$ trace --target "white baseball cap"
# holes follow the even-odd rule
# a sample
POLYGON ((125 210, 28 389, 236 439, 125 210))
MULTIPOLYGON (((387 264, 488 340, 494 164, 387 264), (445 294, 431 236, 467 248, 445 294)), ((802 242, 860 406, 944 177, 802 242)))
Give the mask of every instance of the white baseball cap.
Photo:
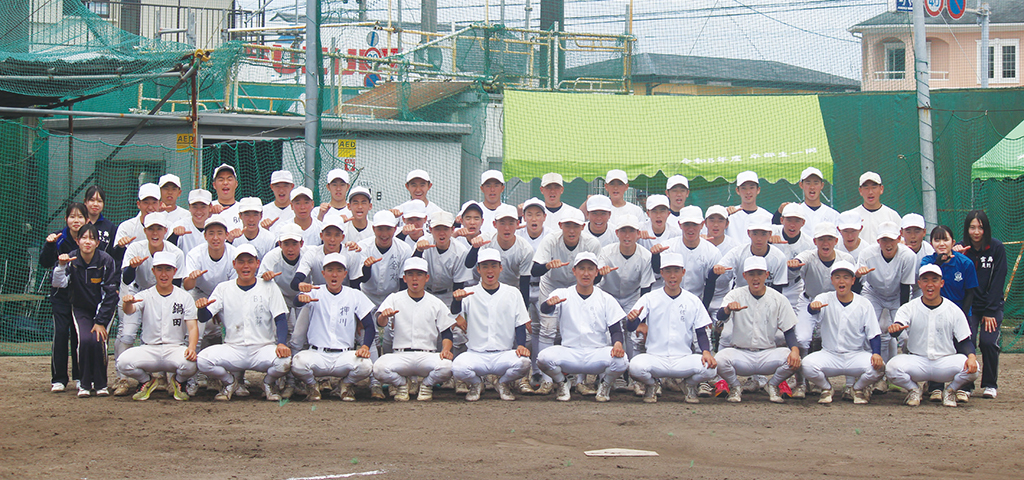
POLYGON ((670 203, 668 197, 664 195, 658 194, 654 194, 656 195, 651 195, 647 198, 646 203, 647 210, 650 211, 659 206, 663 206, 669 208, 670 203))
POLYGON ((803 212, 798 203, 790 203, 783 208, 781 215, 782 218, 792 217, 799 218, 806 221, 806 218, 803 212))
POLYGON ((330 254, 325 255, 322 261, 322 267, 325 268, 332 263, 337 263, 347 270, 347 265, 348 257, 344 254, 340 252, 328 253, 330 254))
POLYGON ((427 260, 419 257, 410 257, 404 262, 403 267, 403 272, 416 271, 420 271, 424 272, 429 273, 427 260))
POLYGON ((281 242, 288 240, 302 241, 304 239, 303 234, 303 230, 296 223, 287 223, 280 227, 278 234, 278 241, 281 242))
POLYGON ((628 184, 628 178, 626 172, 622 170, 618 169, 614 169, 607 172, 605 179, 605 183, 611 183, 612 181, 619 180, 624 184, 628 184))
POLYGON ((159 178, 158 182, 158 186, 163 187, 166 183, 171 183, 180 188, 181 188, 181 183, 180 179, 177 175, 171 174, 165 174, 159 178))
POLYGON ((162 197, 159 186, 153 183, 146 183, 139 186, 138 197, 139 200, 144 200, 147 198, 153 198, 158 200, 162 197))
POLYGON ((519 220, 518 211, 516 207, 506 204, 501 204, 495 211, 494 221, 500 220, 504 218, 511 218, 517 221, 519 220))
POLYGON ((208 205, 212 204, 212 194, 208 191, 204 189, 197 189, 189 192, 188 198, 188 202, 190 205, 196 203, 202 203, 208 205))
POLYGON ((291 191, 290 196, 290 200, 293 201, 300 196, 305 196, 311 200, 314 198, 313 193, 309 188, 302 186, 298 186, 291 191))
POLYGON ((502 172, 495 170, 487 170, 481 174, 481 185, 492 179, 499 181, 503 185, 505 182, 502 172))
POLYGON ((704 216, 699 206, 691 205, 685 207, 679 212, 678 221, 679 224, 688 223, 701 224, 704 220, 704 216))
POLYGON ((210 216, 204 223, 204 229, 208 228, 212 225, 222 225, 227 231, 229 228, 227 219, 223 215, 219 214, 215 214, 210 216))
POLYGON ((672 252, 666 252, 661 254, 661 268, 672 267, 676 267, 685 268, 685 264, 683 256, 681 254, 672 252))
POLYGON ((154 212, 146 215, 144 223, 144 228, 149 228, 150 226, 157 225, 167 228, 167 218, 165 213, 161 212, 154 212))
POLYGON ((581 263, 585 261, 590 261, 596 266, 600 266, 597 256, 591 252, 582 252, 575 256, 572 265, 573 269, 574 268, 581 263))
POLYGON ((867 171, 860 176, 859 185, 863 186, 865 182, 871 181, 879 185, 882 185, 882 181, 880 177, 877 173, 871 171, 867 171))
POLYGON ((463 216, 469 208, 474 207, 479 210, 482 216, 483 211, 483 207, 477 202, 473 200, 469 200, 463 204, 458 214, 459 217, 463 216))
POLYGON ((418 178, 429 182, 431 181, 428 173, 421 169, 417 169, 410 171, 407 175, 406 179, 406 183, 418 178))
POLYGON ((238 259, 241 255, 246 254, 250 255, 258 260, 259 258, 258 252, 253 244, 245 244, 235 248, 233 257, 232 258, 233 261, 238 259))
POLYGON ((239 213, 251 211, 262 212, 262 201, 257 197, 246 197, 239 200, 239 213))
POLYGON ((327 177, 327 183, 331 183, 336 179, 341 179, 344 183, 348 184, 350 183, 349 174, 344 169, 340 169, 336 168, 329 171, 327 177))
POLYGON ((562 187, 563 183, 563 177, 559 173, 555 173, 547 173, 542 176, 540 187, 544 187, 552 184, 556 184, 562 187))
POLYGON ((160 251, 152 254, 152 267, 163 265, 170 266, 176 268, 177 266, 177 257, 172 253, 168 251, 160 251))
POLYGON ((372 227, 396 227, 397 223, 397 220, 393 213, 388 210, 382 210, 377 212, 373 215, 372 222, 372 227))
POLYGON ((294 180, 291 171, 285 170, 274 171, 271 175, 270 184, 285 183, 294 184, 294 180))
POLYGON ((571 210, 559 222, 560 225, 566 223, 574 223, 582 226, 586 224, 584 217, 581 211, 577 210, 571 210))
POLYGON ((766 215, 755 215, 751 217, 747 226, 747 231, 766 231, 770 233, 773 231, 770 216, 766 215))
POLYGON ((863 226, 862 219, 859 213, 855 211, 847 211, 840 214, 837 225, 838 230, 853 229, 862 229, 863 226))
POLYGON ((405 204, 402 213, 403 218, 427 218, 426 209, 426 205, 422 200, 414 199, 405 204))
POLYGON ((767 263, 764 257, 754 255, 749 257, 744 260, 743 267, 743 273, 756 270, 764 271, 768 271, 767 263))
POLYGON ((943 277, 941 268, 937 265, 933 264, 928 264, 920 267, 918 274, 918 278, 922 276, 926 273, 933 273, 943 277))
POLYGON ((222 164, 217 167, 216 168, 213 173, 213 177, 216 178, 218 174, 222 171, 226 170, 230 172, 234 176, 237 178, 237 176, 235 168, 227 164, 222 164))
POLYGON ((689 189, 689 185, 688 180, 685 176, 679 175, 674 175, 667 179, 666 190, 669 190, 674 187, 680 185, 684 186, 687 189, 689 189))
POLYGON ((824 181, 824 176, 818 168, 814 167, 808 167, 801 172, 800 181, 806 180, 808 178, 812 176, 816 176, 820 179, 824 181))
POLYGON ((360 186, 356 186, 351 189, 348 194, 348 201, 351 201, 355 195, 362 195, 366 196, 368 200, 372 200, 372 198, 369 190, 365 187, 360 186))
POLYGON ((899 238, 900 234, 900 228, 895 222, 887 221, 878 224, 877 229, 876 239, 888 238, 895 240, 899 238))
POLYGON ((856 267, 851 263, 847 261, 843 260, 837 260, 830 269, 830 275, 836 273, 837 271, 844 270, 849 272, 853 275, 856 275, 856 267))
POLYGON ((632 228, 636 230, 640 230, 640 224, 639 220, 634 215, 630 214, 624 214, 616 219, 617 224, 615 229, 616 231, 627 227, 632 228))
POLYGON ((813 239, 817 239, 823 237, 832 237, 838 239, 839 237, 838 231, 834 223, 823 221, 815 225, 813 233, 813 239))
POLYGON ((756 172, 751 171, 747 170, 738 174, 735 182, 737 186, 740 186, 747 182, 752 182, 759 185, 759 178, 756 172))
POLYGON ((913 227, 924 229, 926 224, 924 219, 922 215, 915 213, 909 213, 902 218, 902 223, 901 228, 904 229, 908 228, 913 227))
POLYGON ((599 211, 612 212, 612 208, 613 206, 611 200, 607 196, 598 194, 587 199, 586 204, 588 212, 599 211))
POLYGON ((448 212, 441 211, 437 211, 430 215, 429 219, 431 227, 446 226, 450 228, 454 225, 455 219, 454 215, 448 212))
POLYGON ((536 207, 540 208, 542 212, 546 214, 546 210, 544 202, 534 197, 527 200, 523 203, 523 211, 525 212, 527 208, 532 207, 536 207))
POLYGON ((728 210, 724 207, 720 205, 714 205, 709 207, 705 213, 705 219, 710 217, 713 215, 718 215, 722 217, 727 220, 729 217, 728 210))
POLYGON ((325 217, 323 221, 322 220, 321 232, 326 231, 327 227, 332 227, 336 228, 344 234, 344 227, 342 219, 340 215, 332 215, 325 217))
POLYGON ((501 262, 501 258, 500 253, 497 249, 489 248, 485 248, 478 251, 477 264, 478 265, 486 261, 492 261, 501 262))

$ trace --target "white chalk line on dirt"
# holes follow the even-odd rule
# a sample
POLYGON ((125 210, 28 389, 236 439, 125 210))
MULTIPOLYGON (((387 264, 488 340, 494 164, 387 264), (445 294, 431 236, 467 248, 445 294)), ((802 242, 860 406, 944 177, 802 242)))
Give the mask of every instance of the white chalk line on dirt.
POLYGON ((345 478, 360 476, 366 476, 386 473, 384 470, 373 470, 375 471, 359 472, 344 474, 327 475, 307 477, 293 477, 286 480, 325 480, 345 478))

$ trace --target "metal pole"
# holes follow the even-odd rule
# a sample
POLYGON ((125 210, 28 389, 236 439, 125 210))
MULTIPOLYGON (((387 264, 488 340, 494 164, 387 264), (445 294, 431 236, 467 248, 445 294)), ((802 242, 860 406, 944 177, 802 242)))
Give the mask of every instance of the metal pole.
POLYGON ((525 11, 525 29, 530 29, 530 14, 532 10, 531 0, 526 0, 524 9, 525 11))
POLYGON ((315 191, 316 187, 316 165, 319 143, 319 104, 318 100, 319 88, 319 66, 317 61, 319 50, 317 15, 319 8, 320 0, 307 0, 306 9, 306 56, 305 61, 306 67, 305 90, 305 147, 304 182, 305 186, 315 191))
POLYGON ((989 88, 989 78, 988 74, 990 61, 989 50, 989 25, 990 11, 988 3, 981 3, 978 14, 981 18, 981 41, 982 63, 979 67, 980 72, 980 84, 981 88, 989 88))
MULTIPOLYGON (((198 134, 198 75, 192 75, 190 81, 191 118, 192 136, 193 143, 192 148, 193 172, 193 188, 197 188, 200 184, 200 175, 201 171, 200 164, 200 140, 198 134)), ((197 57, 193 60, 197 65, 200 61, 197 57)))
POLYGON ((505 14, 505 0, 501 0, 500 5, 500 24, 505 25, 506 21, 505 14))
POLYGON ((49 117, 64 116, 117 118, 136 119, 144 120, 148 121, 153 120, 159 120, 190 121, 190 116, 164 115, 125 114, 106 112, 81 111, 61 110, 54 110, 42 108, 30 108, 0 107, 0 114, 14 114, 33 117, 49 117))
POLYGON ((402 0, 397 0, 397 21, 399 29, 397 33, 397 46, 399 52, 402 52, 402 30, 404 29, 403 20, 403 11, 402 0))
POLYGON ((923 214, 929 230, 938 224, 935 179, 934 150, 930 100, 929 73, 930 68, 927 58, 927 44, 926 40, 924 2, 916 0, 913 4, 913 29, 915 64, 915 74, 917 90, 917 106, 919 117, 919 126, 923 214))

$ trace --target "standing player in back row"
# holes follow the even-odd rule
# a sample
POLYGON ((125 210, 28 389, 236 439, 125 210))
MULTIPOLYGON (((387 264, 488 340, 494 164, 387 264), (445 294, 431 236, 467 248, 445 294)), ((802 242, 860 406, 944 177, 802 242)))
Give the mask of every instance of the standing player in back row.
POLYGON ((880 198, 884 192, 881 178, 877 173, 869 171, 861 175, 859 182, 859 193, 863 200, 862 204, 846 212, 857 212, 863 220, 863 229, 859 235, 862 240, 869 243, 873 243, 877 237, 877 232, 880 224, 884 222, 892 222, 898 225, 901 223, 901 218, 897 212, 891 208, 882 204, 880 198))
POLYGON ((820 170, 814 167, 809 167, 802 171, 798 185, 804 193, 803 202, 797 203, 784 202, 780 205, 773 218, 773 223, 782 224, 782 214, 788 205, 796 205, 805 221, 802 230, 808 237, 812 236, 816 225, 822 222, 828 222, 834 225, 838 222, 839 213, 831 207, 822 203, 820 194, 825 186, 824 176, 820 170))
POLYGON ((757 216, 768 216, 770 221, 771 213, 757 205, 757 198, 760 192, 759 179, 757 174, 752 171, 745 171, 738 174, 736 178, 736 191, 742 202, 739 206, 730 206, 727 210, 729 214, 729 224, 725 234, 742 243, 746 243, 748 227, 751 218, 757 216))

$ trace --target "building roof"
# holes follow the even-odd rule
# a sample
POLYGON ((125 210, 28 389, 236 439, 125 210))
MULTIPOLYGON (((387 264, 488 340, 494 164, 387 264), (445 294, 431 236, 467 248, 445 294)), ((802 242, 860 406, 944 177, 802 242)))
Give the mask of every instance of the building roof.
MULTIPOLYGON (((646 53, 634 55, 632 59, 632 82, 657 82, 686 81, 694 83, 727 82, 734 86, 841 91, 860 88, 860 81, 774 61, 646 53)), ((623 63, 622 59, 613 59, 567 69, 561 78, 618 78, 622 75, 623 63)))
MULTIPOLYGON (((989 20, 990 24, 1009 24, 1024 23, 1024 8, 1022 8, 1020 0, 984 0, 990 7, 990 12, 989 20)), ((886 12, 856 24, 848 30, 857 32, 865 27, 888 26, 909 26, 913 24, 912 12, 886 12)), ((965 13, 960 19, 952 19, 944 9, 940 17, 932 17, 926 14, 925 19, 926 24, 953 25, 978 25, 977 15, 970 12, 965 13)), ((970 0, 967 8, 976 8, 976 0, 970 0)))

